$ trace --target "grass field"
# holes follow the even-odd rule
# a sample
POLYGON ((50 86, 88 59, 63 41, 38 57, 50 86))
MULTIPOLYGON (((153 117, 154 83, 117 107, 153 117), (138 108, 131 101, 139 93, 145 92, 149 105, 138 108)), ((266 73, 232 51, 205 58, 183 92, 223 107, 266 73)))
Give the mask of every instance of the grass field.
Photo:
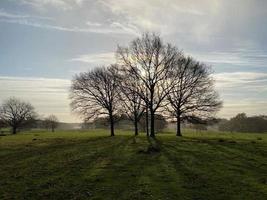
POLYGON ((156 139, 148 139, 144 136, 133 137, 130 132, 117 131, 117 136, 108 138, 109 132, 102 129, 88 132, 70 131, 52 133, 42 132, 21 133, 16 135, 0 136, 0 199, 105 199, 109 200, 114 199, 156 199, 168 200, 177 199, 213 200, 220 199, 238 199, 247 200, 267 199, 267 134, 210 133, 206 132, 198 133, 187 131, 182 138, 178 138, 171 134, 158 134, 156 139))

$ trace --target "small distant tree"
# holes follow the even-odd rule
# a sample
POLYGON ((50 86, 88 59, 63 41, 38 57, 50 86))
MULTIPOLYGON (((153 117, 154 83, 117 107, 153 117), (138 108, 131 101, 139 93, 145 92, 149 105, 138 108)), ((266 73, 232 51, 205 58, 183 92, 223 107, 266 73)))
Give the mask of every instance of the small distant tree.
POLYGON ((218 130, 221 131, 228 131, 232 132, 234 130, 232 130, 228 119, 220 119, 218 122, 218 130))
POLYGON ((34 107, 29 103, 28 103, 16 98, 11 98, 9 99, 8 99, 1 105, 0 110, 0 120, 5 124, 11 127, 12 129, 12 133, 15 134, 17 133, 17 129, 20 128, 27 126, 33 123, 36 118, 37 115, 35 111, 34 112, 34 107))
POLYGON ((105 115, 109 117, 110 130, 111 136, 114 136, 114 117, 116 113, 119 102, 118 81, 119 83, 118 68, 114 65, 107 67, 100 67, 96 68, 91 71, 83 73, 76 75, 72 82, 71 91, 71 97, 72 101, 71 105, 74 111, 75 111, 82 115, 85 119, 87 121, 94 119, 97 117, 105 116, 105 115))
POLYGON ((167 127, 168 123, 164 117, 163 115, 159 114, 155 114, 155 128, 157 133, 160 132, 161 132, 167 127))
POLYGON ((247 126, 249 125, 245 122, 249 121, 247 119, 247 115, 244 113, 240 113, 238 114, 234 117, 230 119, 230 123, 233 130, 235 131, 242 132, 246 132, 247 130, 247 126))
POLYGON ((191 126, 191 128, 196 130, 198 132, 199 130, 199 132, 208 130, 207 127, 207 125, 205 124, 198 123, 196 124, 191 124, 190 128, 191 126))
MULTIPOLYGON (((159 114, 155 114, 155 133, 161 132, 162 131, 167 127, 168 123, 164 117, 163 115, 159 114)), ((139 122, 141 130, 144 131, 146 131, 146 113, 144 112, 139 122)), ((150 118, 149 114, 148 117, 149 118, 150 118)))
POLYGON ((265 116, 251 116, 253 117, 248 117, 248 124, 247 131, 250 132, 260 132, 258 133, 263 132, 267 132, 267 122, 266 118, 263 117, 265 116))
POLYGON ((47 117, 44 119, 44 124, 45 128, 50 129, 51 129, 51 130, 53 133, 58 126, 59 124, 59 122, 58 118, 54 115, 51 115, 47 117))
MULTIPOLYGON (((110 120, 108 116, 101 116, 103 117, 99 117, 95 118, 92 122, 89 122, 93 124, 95 128, 99 128, 102 129, 110 125, 110 120)), ((116 114, 113 116, 114 128, 119 124, 118 123, 122 120, 121 115, 116 114)), ((89 123, 88 121, 87 123, 89 123)))
POLYGON ((81 125, 81 129, 88 130, 89 129, 93 129, 95 127, 93 123, 91 122, 85 121, 85 119, 81 125))

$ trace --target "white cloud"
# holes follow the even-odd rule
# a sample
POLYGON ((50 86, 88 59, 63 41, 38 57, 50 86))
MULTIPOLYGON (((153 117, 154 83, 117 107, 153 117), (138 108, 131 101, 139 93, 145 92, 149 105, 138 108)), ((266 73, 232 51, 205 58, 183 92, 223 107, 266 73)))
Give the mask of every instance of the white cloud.
POLYGON ((195 53, 191 54, 193 55, 199 60, 203 62, 209 63, 212 64, 224 64, 241 65, 246 65, 250 62, 249 61, 245 59, 245 60, 238 54, 226 52, 212 52, 208 53, 206 52, 204 53, 195 53))
MULTIPOLYGON (((267 1, 241 0, 232 1, 228 0, 203 0, 199 1, 193 0, 144 0, 100 0, 99 2, 112 13, 112 17, 116 18, 119 23, 130 24, 138 28, 139 32, 150 31, 160 32, 162 36, 172 36, 176 42, 184 48, 192 48, 198 51, 205 46, 212 49, 225 48, 228 50, 233 47, 234 48, 239 45, 241 46, 247 43, 262 45, 261 39, 266 42, 266 37, 267 30, 264 26, 267 13, 266 9, 267 1), (252 12, 256 10, 258 12, 252 12)), ((239 61, 234 59, 233 61, 239 61)))
POLYGON ((95 26, 98 27, 103 25, 100 23, 88 21, 85 23, 89 26, 95 26))
POLYGON ((70 59, 70 61, 75 61, 87 63, 92 64, 99 65, 103 64, 101 65, 111 64, 115 62, 115 56, 114 52, 107 52, 107 53, 89 54, 80 55, 74 58, 70 59))
POLYGON ((21 15, 9 13, 2 10, 0 10, 0 17, 11 18, 27 18, 30 16, 26 15, 21 15))
POLYGON ((247 113, 249 115, 253 115, 266 114, 267 110, 264 108, 267 108, 267 73, 251 72, 233 72, 231 73, 222 73, 214 74, 215 82, 216 87, 223 101, 223 108, 218 115, 222 117, 228 117, 226 118, 232 117, 238 113, 243 112, 247 113))
POLYGON ((74 0, 74 1, 77 5, 81 6, 87 1, 89 0, 74 0))
MULTIPOLYGON (((21 2, 24 4, 29 5, 37 9, 42 10, 47 8, 48 7, 53 7, 62 10, 68 10, 72 9, 72 6, 71 1, 61 0, 22 0, 21 2)), ((79 2, 81 1, 76 1, 79 2)))
POLYGON ((260 87, 263 90, 267 90, 267 73, 251 72, 226 72, 224 73, 218 73, 213 75, 216 81, 216 86, 219 88, 224 89, 228 88, 233 89, 241 88, 250 89, 254 90, 255 89, 258 91, 260 87))
POLYGON ((28 18, 38 19, 53 20, 51 17, 40 16, 26 15, 17 14, 4 11, 5 10, 0 10, 0 18, 9 19, 30 19, 28 18))
POLYGON ((204 52, 202 53, 198 52, 194 52, 190 55, 192 55, 199 60, 210 64, 218 64, 229 65, 240 66, 259 67, 267 67, 267 54, 266 52, 248 48, 246 49, 237 49, 233 51, 225 52, 224 51, 220 52, 204 52))
POLYGON ((207 0, 204 0, 200 2, 192 1, 193 0, 188 1, 176 0, 177 1, 169 0, 164 1, 158 0, 145 0, 147 1, 139 0, 132 1, 118 0, 113 0, 107 1, 103 0, 99 1, 115 15, 122 17, 119 17, 128 23, 138 27, 142 31, 155 31, 160 32, 163 34, 169 34, 182 31, 191 32, 191 33, 200 34, 200 32, 209 32, 205 29, 208 28, 203 22, 200 26, 200 22, 204 19, 209 21, 208 14, 215 13, 220 1, 216 0, 211 1, 207 0), (204 29, 201 29, 202 26, 204 29))
POLYGON ((139 35, 141 32, 135 25, 128 23, 113 22, 110 24, 110 28, 111 27, 115 29, 122 30, 124 32, 135 35, 139 35))
POLYGON ((70 28, 61 26, 45 24, 37 22, 33 22, 25 19, 0 19, 0 22, 11 23, 23 25, 30 26, 38 28, 49 29, 61 31, 74 32, 88 32, 89 30, 82 29, 74 27, 75 28, 70 28))
POLYGON ((234 116, 239 113, 245 113, 250 116, 255 115, 266 115, 267 113, 265 108, 267 108, 267 102, 255 99, 250 99, 240 100, 241 99, 238 100, 224 101, 223 108, 218 114, 218 116, 226 118, 230 118, 234 116))
POLYGON ((25 19, 0 19, 0 22, 17 24, 29 26, 39 28, 68 32, 87 33, 92 33, 111 34, 137 34, 133 28, 122 25, 118 25, 118 23, 114 24, 113 22, 110 26, 100 26, 102 25, 97 26, 96 24, 92 25, 93 24, 88 24, 87 23, 88 27, 68 27, 64 26, 47 24, 33 21, 25 19))
POLYGON ((61 31, 72 32, 91 33, 118 34, 133 34, 137 35, 138 31, 136 27, 129 24, 124 24, 117 22, 109 22, 108 24, 104 24, 96 22, 89 21, 85 22, 84 26, 79 27, 75 27, 71 26, 71 27, 54 24, 48 24, 41 21, 39 20, 55 20, 51 17, 40 16, 36 16, 25 14, 26 15, 12 13, 4 11, 5 10, 0 10, 0 22, 17 24, 35 27, 38 28, 49 29, 61 31))
POLYGON ((91 2, 95 0, 20 0, 22 4, 27 5, 28 5, 39 11, 49 10, 49 9, 53 8, 59 10, 68 11, 74 9, 75 7, 79 7, 83 6, 85 2, 91 2))

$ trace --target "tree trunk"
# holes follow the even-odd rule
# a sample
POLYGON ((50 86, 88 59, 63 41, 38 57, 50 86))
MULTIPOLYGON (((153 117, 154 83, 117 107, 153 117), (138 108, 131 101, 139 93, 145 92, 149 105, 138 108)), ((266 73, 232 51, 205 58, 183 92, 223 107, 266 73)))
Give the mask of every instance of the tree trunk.
POLYGON ((146 133, 148 137, 149 135, 149 117, 148 110, 148 106, 146 103, 146 133))
POLYGON ((139 135, 138 134, 138 123, 137 116, 135 116, 134 118, 134 122, 135 136, 139 135))
POLYGON ((181 120, 179 115, 177 118, 177 123, 176 121, 177 125, 176 132, 176 136, 182 136, 181 133, 181 120))
POLYGON ((12 134, 16 134, 17 132, 17 128, 18 127, 14 126, 12 128, 12 134))
POLYGON ((134 124, 135 130, 135 136, 139 135, 138 134, 138 122, 136 120, 134 124))
POLYGON ((114 131, 114 123, 113 114, 111 111, 109 115, 111 116, 109 116, 110 118, 110 130, 111 136, 115 136, 114 131))
POLYGON ((154 113, 151 108, 150 110, 150 116, 151 114, 150 119, 150 137, 155 137, 155 132, 154 121, 155 121, 154 118, 155 120, 154 113))
POLYGON ((52 132, 54 132, 54 128, 52 126, 52 132))
POLYGON ((155 137, 155 133, 154 120, 155 122, 154 118, 155 119, 154 115, 155 113, 153 109, 154 95, 154 90, 155 86, 154 85, 151 89, 150 87, 150 101, 149 105, 150 117, 150 137, 155 137))

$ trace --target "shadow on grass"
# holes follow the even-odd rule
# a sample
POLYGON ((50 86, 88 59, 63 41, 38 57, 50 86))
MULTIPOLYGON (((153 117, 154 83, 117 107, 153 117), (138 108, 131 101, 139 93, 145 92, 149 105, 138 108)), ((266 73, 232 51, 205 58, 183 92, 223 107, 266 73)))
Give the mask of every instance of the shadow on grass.
POLYGON ((0 159, 7 161, 1 165, 0 176, 2 177, 0 181, 1 188, 0 189, 0 199, 18 199, 23 198, 27 199, 50 198, 57 199, 84 198, 89 196, 87 192, 91 185, 86 178, 86 174, 91 174, 95 167, 98 168, 104 165, 107 165, 109 156, 115 148, 124 144, 127 137, 121 136, 115 139, 108 137, 95 138, 87 140, 77 141, 70 141, 68 140, 60 144, 54 141, 48 145, 40 147, 33 146, 22 152, 19 149, 15 152, 1 157, 0 159))
POLYGON ((217 140, 202 140, 189 138, 169 139, 162 137, 152 138, 128 136, 121 136, 111 137, 107 136, 80 140, 60 140, 34 141, 30 146, 18 148, 4 154, 0 154, 0 159, 5 161, 0 167, 0 177, 4 177, 0 181, 0 199, 119 199, 247 199, 265 199, 266 193, 266 158, 264 146, 247 142, 237 143, 221 142, 217 140))
POLYGON ((146 154, 153 154, 160 153, 161 149, 161 145, 160 141, 155 138, 156 137, 151 137, 147 136, 146 139, 147 137, 148 147, 147 145, 146 149, 141 149, 137 152, 139 153, 146 154))
MULTIPOLYGON (((191 199, 264 199, 267 195, 265 186, 259 182, 262 182, 266 176, 266 165, 259 168, 257 164, 266 162, 266 158, 260 157, 257 159, 254 158, 258 156, 254 150, 248 157, 246 148, 247 144, 226 143, 222 143, 214 140, 210 141, 203 140, 196 142, 196 140, 191 141, 186 139, 181 142, 181 140, 170 143, 163 143, 163 155, 171 162, 183 181, 183 187, 188 190, 187 194, 191 194, 191 199), (256 155, 252 156, 254 152, 256 155)), ((249 149, 253 149, 250 145, 249 149)))

